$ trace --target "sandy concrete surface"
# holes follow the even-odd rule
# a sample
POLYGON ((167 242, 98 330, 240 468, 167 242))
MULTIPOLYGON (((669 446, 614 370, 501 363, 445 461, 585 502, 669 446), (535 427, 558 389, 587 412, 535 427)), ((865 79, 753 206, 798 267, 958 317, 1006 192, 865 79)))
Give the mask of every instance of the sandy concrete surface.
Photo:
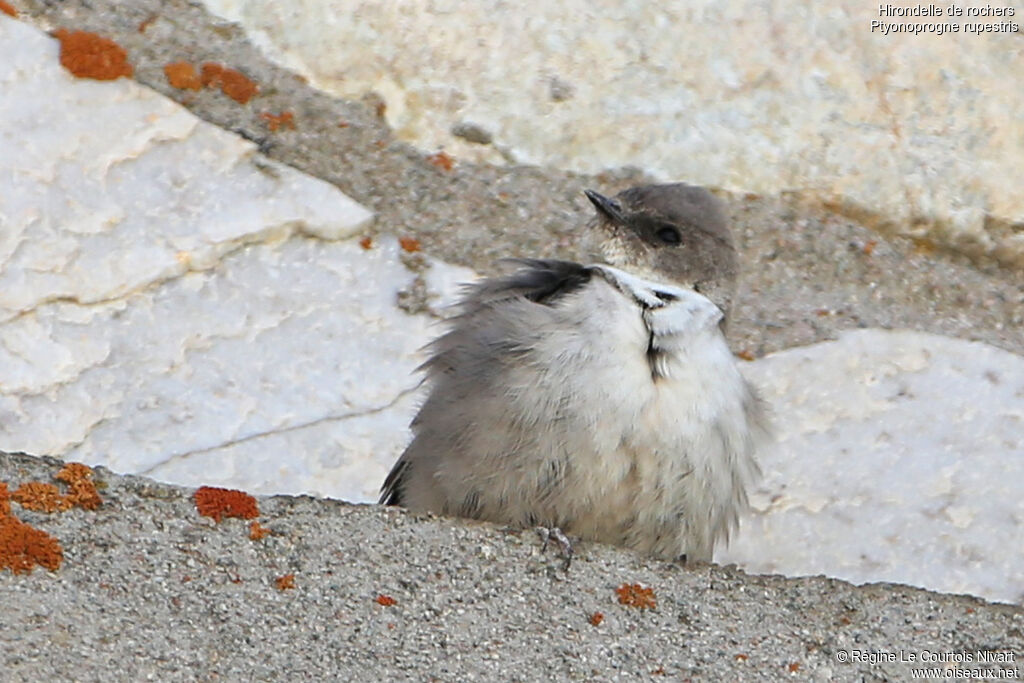
MULTIPOLYGON (((259 499, 260 523, 273 533, 260 541, 250 540, 247 520, 225 519, 219 523, 198 514, 190 490, 97 469, 103 507, 48 515, 12 506, 13 515, 57 537, 64 550, 63 564, 56 573, 37 568, 29 574, 1 573, 0 665, 5 681, 76 680, 159 681, 272 680, 527 680, 792 680, 909 681, 912 664, 898 660, 962 657, 1012 657, 1017 661, 997 666, 1020 673, 1024 656, 1024 609, 889 584, 859 586, 824 578, 795 579, 747 575, 728 566, 683 567, 585 543, 567 574, 553 551, 543 554, 537 534, 408 514, 400 510, 284 496, 259 499), (653 610, 619 604, 615 588, 636 582, 653 591, 653 610), (294 589, 278 590, 275 580, 293 573, 294 589), (392 597, 394 605, 379 605, 378 596, 392 597)), ((13 488, 26 481, 49 481, 63 464, 55 459, 0 453, 0 478, 13 488)))

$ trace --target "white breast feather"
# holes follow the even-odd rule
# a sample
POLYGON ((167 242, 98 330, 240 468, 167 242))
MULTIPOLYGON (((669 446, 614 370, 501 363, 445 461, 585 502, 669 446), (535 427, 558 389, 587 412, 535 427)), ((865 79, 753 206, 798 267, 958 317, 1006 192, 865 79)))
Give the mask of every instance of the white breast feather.
POLYGON ((743 489, 756 474, 743 402, 747 389, 719 327, 722 313, 710 300, 691 290, 650 282, 610 267, 594 267, 618 292, 614 302, 592 298, 587 303, 592 321, 606 327, 595 352, 588 372, 604 376, 578 376, 580 402, 581 413, 600 417, 592 432, 580 435, 579 449, 595 453, 577 485, 588 492, 583 499, 600 502, 591 514, 581 507, 578 532, 600 537, 614 534, 608 523, 632 515, 643 534, 637 533, 636 549, 668 555, 674 543, 688 550, 691 557, 708 560, 714 542, 729 532, 744 498, 743 489), (678 533, 662 541, 665 547, 650 547, 654 536, 649 529, 661 525, 678 533), (647 346, 657 350, 658 378, 652 378, 647 346))

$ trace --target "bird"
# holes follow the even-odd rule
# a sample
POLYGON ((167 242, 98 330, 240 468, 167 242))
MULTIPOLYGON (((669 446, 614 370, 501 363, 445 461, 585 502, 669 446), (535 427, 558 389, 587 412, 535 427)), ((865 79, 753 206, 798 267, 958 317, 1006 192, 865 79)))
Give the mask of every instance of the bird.
POLYGON ((739 260, 721 202, 708 189, 683 183, 636 186, 611 197, 585 190, 596 212, 586 226, 599 244, 602 262, 587 264, 555 259, 511 258, 512 271, 467 284, 444 333, 428 345, 429 358, 422 366, 428 393, 411 424, 412 439, 382 484, 380 502, 412 510, 540 529, 563 547, 567 568, 573 552, 572 538, 620 546, 647 555, 686 563, 711 561, 716 544, 726 541, 747 508, 747 491, 761 474, 755 453, 771 435, 767 407, 755 388, 743 377, 724 337, 725 323, 735 292, 739 260))

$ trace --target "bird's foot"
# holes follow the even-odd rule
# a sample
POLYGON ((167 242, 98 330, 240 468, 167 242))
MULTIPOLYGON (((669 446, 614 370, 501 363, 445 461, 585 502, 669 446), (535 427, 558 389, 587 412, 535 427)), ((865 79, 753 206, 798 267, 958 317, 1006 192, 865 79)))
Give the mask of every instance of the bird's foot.
POLYGON ((541 537, 543 543, 542 552, 546 551, 552 539, 558 544, 564 559, 564 570, 568 572, 574 553, 572 542, 559 527, 537 527, 537 531, 541 537))

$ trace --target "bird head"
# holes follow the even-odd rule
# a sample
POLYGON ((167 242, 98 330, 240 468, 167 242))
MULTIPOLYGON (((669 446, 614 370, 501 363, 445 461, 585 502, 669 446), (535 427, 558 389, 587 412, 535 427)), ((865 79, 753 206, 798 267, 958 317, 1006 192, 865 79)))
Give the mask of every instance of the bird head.
POLYGON ((666 282, 693 289, 707 297, 727 314, 733 298, 738 270, 738 257, 721 202, 704 188, 678 183, 641 186, 628 189, 610 198, 591 190, 584 191, 597 210, 591 227, 597 231, 602 254, 608 264, 634 273, 649 280, 666 282))

